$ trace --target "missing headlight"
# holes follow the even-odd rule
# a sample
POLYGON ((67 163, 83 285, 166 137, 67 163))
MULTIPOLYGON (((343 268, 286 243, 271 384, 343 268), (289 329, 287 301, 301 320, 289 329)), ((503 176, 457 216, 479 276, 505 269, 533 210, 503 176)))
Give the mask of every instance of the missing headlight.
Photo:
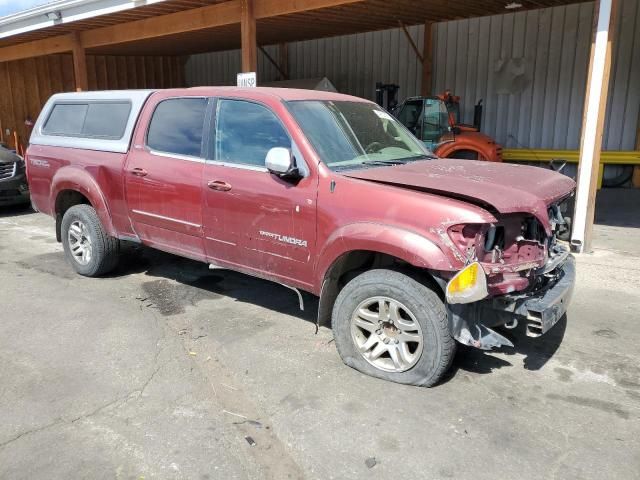
POLYGON ((496 246, 500 249, 504 249, 505 239, 505 232, 503 226, 497 226, 493 225, 489 227, 489 228, 485 236, 484 247, 485 252, 491 252, 496 246))

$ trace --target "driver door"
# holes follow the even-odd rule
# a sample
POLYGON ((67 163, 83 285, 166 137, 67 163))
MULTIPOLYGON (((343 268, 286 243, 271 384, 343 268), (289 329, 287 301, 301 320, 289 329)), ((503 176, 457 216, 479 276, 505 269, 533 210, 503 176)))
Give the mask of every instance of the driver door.
MULTIPOLYGON (((317 187, 309 175, 296 182, 288 181, 270 173, 265 166, 265 158, 270 148, 283 147, 297 151, 286 129, 271 109, 259 103, 238 99, 224 98, 217 101, 211 127, 214 131, 213 147, 204 169, 204 224, 206 253, 212 262, 231 265, 236 269, 248 271, 263 277, 276 278, 284 283, 305 284, 310 277, 315 249, 316 197, 317 187)), ((298 165, 305 160, 297 153, 298 165)))

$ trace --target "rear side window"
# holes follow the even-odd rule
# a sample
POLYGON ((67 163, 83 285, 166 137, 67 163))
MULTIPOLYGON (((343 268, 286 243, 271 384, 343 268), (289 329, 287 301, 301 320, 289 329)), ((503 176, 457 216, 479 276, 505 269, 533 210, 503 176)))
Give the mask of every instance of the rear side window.
POLYGON ((169 153, 201 157, 203 129, 207 100, 203 98, 179 98, 164 100, 157 105, 151 120, 147 135, 147 146, 153 150, 169 153))
POLYGON ((52 110, 43 129, 44 134, 57 135, 65 135, 78 136, 82 133, 82 129, 88 108, 88 104, 55 104, 52 110))
POLYGON ((119 139, 123 137, 131 109, 131 104, 127 102, 90 102, 84 103, 55 104, 43 128, 43 133, 50 135, 58 135, 90 138, 113 139, 119 139))
POLYGON ((83 129, 83 136, 96 137, 114 139, 121 139, 124 133, 131 109, 130 103, 93 103, 89 105, 86 118, 83 129))

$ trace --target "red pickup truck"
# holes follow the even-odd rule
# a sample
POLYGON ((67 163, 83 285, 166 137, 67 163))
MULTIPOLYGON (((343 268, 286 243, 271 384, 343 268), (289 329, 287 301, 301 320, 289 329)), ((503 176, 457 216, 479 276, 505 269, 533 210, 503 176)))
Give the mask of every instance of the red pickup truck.
POLYGON ((337 348, 345 364, 370 375, 405 384, 431 386, 438 382, 451 364, 457 342, 485 349, 513 344, 494 327, 514 328, 520 323, 530 336, 541 336, 565 314, 572 292, 575 274, 574 261, 567 248, 556 240, 556 233, 563 224, 563 203, 574 193, 574 181, 557 173, 534 167, 436 158, 394 118, 370 101, 335 93, 286 89, 209 87, 177 90, 85 92, 54 95, 45 106, 34 128, 25 158, 34 208, 55 218, 56 234, 70 263, 80 275, 102 276, 117 264, 121 242, 135 242, 210 264, 263 278, 320 296, 318 322, 331 321, 337 348))

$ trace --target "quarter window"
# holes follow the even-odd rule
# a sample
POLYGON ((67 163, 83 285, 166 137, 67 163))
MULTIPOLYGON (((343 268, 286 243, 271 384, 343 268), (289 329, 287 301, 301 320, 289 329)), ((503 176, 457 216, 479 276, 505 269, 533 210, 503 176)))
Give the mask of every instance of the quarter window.
POLYGON ((216 148, 215 159, 224 162, 260 166, 264 166, 267 153, 271 148, 278 147, 291 148, 291 141, 283 126, 274 113, 264 106, 251 102, 236 100, 220 100, 217 108, 215 142, 216 148))
POLYGON ((147 135, 147 146, 153 150, 164 152, 190 156, 201 156, 203 129, 207 100, 203 98, 179 98, 165 100, 159 103, 154 112, 147 135))

